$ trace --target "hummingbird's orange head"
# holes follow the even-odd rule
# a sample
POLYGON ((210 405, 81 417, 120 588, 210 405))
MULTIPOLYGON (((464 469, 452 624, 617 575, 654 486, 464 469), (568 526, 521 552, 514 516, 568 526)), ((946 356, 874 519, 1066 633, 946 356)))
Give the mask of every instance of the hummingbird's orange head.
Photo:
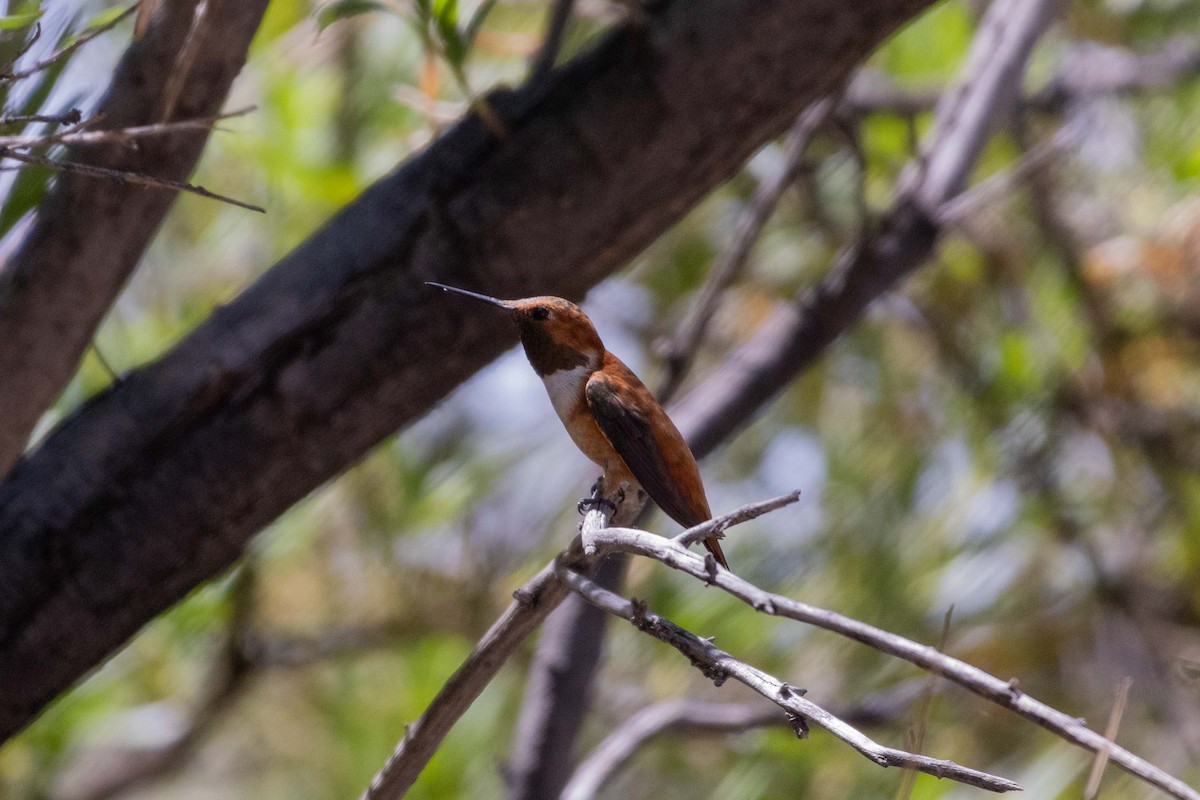
POLYGON ((427 282, 431 286, 470 297, 507 309, 517 321, 522 343, 532 367, 543 377, 560 370, 568 370, 583 366, 593 370, 599 368, 603 360, 604 346, 592 322, 576 304, 562 298, 551 296, 543 296, 514 300, 503 300, 437 283, 427 282))

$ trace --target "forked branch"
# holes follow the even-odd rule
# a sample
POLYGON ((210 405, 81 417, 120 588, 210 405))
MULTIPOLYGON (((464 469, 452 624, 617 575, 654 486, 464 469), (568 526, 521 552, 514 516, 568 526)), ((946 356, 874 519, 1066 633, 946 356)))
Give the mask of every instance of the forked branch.
POLYGON ((634 529, 608 528, 591 534, 591 543, 599 555, 622 552, 649 557, 724 590, 761 612, 807 623, 855 640, 879 651, 902 659, 951 681, 1034 722, 1069 742, 1094 753, 1107 752, 1110 762, 1171 796, 1185 800, 1200 800, 1200 793, 1164 771, 1087 727, 1085 722, 1054 709, 1019 690, 1016 679, 1005 681, 937 650, 840 614, 766 591, 725 570, 712 568, 706 559, 683 548, 675 541, 634 529))
POLYGON ((918 755, 879 744, 846 722, 805 698, 803 692, 716 647, 711 642, 650 611, 643 602, 627 600, 603 588, 564 565, 557 566, 558 577, 591 603, 629 621, 640 630, 676 648, 718 686, 729 677, 742 683, 776 704, 789 714, 798 737, 807 739, 808 729, 805 721, 810 721, 848 744, 881 767, 894 766, 911 769, 1000 793, 1021 790, 1020 785, 1007 779, 962 766, 950 761, 918 755))

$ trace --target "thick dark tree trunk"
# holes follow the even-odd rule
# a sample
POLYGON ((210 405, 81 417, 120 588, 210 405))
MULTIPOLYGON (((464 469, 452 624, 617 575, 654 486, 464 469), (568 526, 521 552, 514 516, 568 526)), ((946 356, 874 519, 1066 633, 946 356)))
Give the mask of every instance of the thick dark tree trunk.
POLYGON ((549 292, 577 299, 736 171, 758 146, 782 132, 804 106, 834 89, 866 54, 930 0, 869 0, 852 4, 822 0, 673 0, 651 4, 643 25, 620 29, 537 84, 489 98, 509 129, 505 139, 494 140, 474 118, 460 124, 395 173, 380 181, 168 354, 88 403, 18 464, 0 491, 0 737, 8 737, 155 615, 237 560, 248 538, 315 487, 355 462, 378 440, 416 418, 514 341, 494 317, 428 290, 421 281, 433 278, 507 297, 549 292))

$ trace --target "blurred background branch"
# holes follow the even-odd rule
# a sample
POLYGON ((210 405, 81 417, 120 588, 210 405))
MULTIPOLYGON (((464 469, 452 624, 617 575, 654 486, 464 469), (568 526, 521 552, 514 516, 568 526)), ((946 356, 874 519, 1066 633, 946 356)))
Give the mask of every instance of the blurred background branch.
MULTIPOLYGON (((611 779, 653 739, 668 734, 691 737, 739 733, 763 727, 792 728, 793 723, 776 708, 761 704, 709 703, 690 700, 671 700, 645 707, 625 720, 588 754, 572 774, 562 794, 563 800, 589 800, 598 796, 611 779)), ((835 716, 855 726, 877 725, 895 721, 920 693, 920 688, 915 681, 865 699, 857 706, 836 712, 835 716)))

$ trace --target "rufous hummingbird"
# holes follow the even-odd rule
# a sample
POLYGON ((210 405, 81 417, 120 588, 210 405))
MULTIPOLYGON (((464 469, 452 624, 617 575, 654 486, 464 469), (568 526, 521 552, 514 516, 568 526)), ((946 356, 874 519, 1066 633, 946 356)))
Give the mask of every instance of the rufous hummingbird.
MULTIPOLYGON (((514 300, 504 300, 429 281, 427 285, 469 297, 506 309, 517 323, 524 350, 533 369, 542 378, 552 404, 576 446, 603 470, 602 485, 608 494, 639 487, 674 520, 688 529, 712 517, 696 461, 680 432, 644 384, 625 364, 605 348, 591 320, 577 305, 559 297, 543 296, 514 300)), ((723 567, 729 568, 716 536, 703 543, 723 567)))

